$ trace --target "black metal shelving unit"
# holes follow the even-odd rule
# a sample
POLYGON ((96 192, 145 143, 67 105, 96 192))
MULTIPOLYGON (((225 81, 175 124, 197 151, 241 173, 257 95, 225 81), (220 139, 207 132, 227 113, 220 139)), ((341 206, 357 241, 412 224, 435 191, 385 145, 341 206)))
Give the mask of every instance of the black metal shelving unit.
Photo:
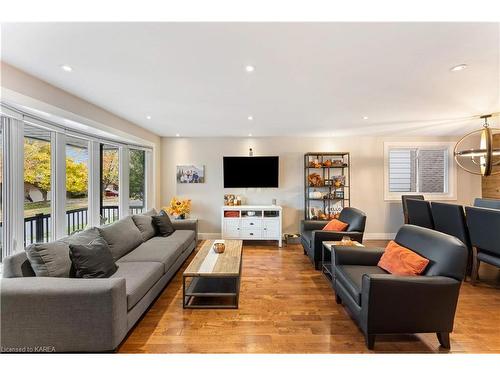
POLYGON ((305 220, 330 220, 344 208, 350 206, 350 156, 349 152, 309 152, 304 155, 304 178, 305 220), (311 186, 309 182, 309 176, 314 173, 318 174, 323 182, 318 186, 311 186), (335 187, 334 182, 336 176, 343 180, 343 185, 340 187, 335 187), (321 193, 322 197, 311 197, 314 191, 321 193))

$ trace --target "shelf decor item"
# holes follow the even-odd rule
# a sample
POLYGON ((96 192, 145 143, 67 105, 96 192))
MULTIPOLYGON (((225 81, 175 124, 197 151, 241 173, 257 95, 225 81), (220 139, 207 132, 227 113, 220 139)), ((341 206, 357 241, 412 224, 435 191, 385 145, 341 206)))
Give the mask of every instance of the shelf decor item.
POLYGON ((188 200, 181 200, 175 197, 173 197, 170 202, 169 206, 162 208, 166 211, 171 215, 172 215, 177 219, 185 219, 188 214, 190 213, 191 207, 191 200, 187 199, 188 200))
POLYGON ((485 176, 495 175, 500 173, 500 146, 498 146, 500 142, 500 129, 494 128, 490 128, 487 119, 493 115, 484 115, 479 118, 484 119, 483 129, 475 131, 464 136, 456 145, 454 151, 454 157, 456 162, 461 168, 470 173, 485 176))
POLYGON ((316 187, 321 186, 323 185, 323 181, 321 177, 318 173, 311 173, 308 177, 309 186, 313 186, 316 187))
POLYGON ((312 152, 304 154, 304 198, 305 202, 304 211, 305 220, 330 220, 338 217, 343 208, 350 206, 350 154, 347 152, 312 152))

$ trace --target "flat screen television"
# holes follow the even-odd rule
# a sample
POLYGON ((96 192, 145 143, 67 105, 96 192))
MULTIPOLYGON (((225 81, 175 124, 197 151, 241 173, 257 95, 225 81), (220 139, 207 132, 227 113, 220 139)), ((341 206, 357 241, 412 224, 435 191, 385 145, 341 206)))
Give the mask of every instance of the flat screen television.
POLYGON ((279 183, 279 156, 260 156, 238 157, 228 157, 223 157, 223 166, 224 188, 277 188, 279 183))

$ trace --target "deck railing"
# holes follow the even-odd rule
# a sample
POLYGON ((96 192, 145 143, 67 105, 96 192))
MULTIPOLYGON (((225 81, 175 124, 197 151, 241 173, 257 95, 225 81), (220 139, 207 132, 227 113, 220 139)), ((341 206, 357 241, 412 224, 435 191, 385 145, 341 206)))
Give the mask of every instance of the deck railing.
MULTIPOLYGON (((51 214, 38 214, 34 216, 24 218, 24 245, 25 247, 33 243, 48 242, 51 237, 50 233, 51 225, 51 214)), ((70 235, 81 230, 85 229, 88 224, 88 208, 85 207, 66 211, 66 233, 70 235)), ((111 223, 117 220, 119 216, 119 206, 106 206, 101 208, 101 215, 103 224, 111 223)), ((140 206, 130 206, 130 214, 139 214, 143 211, 144 207, 140 206)), ((0 229, 2 225, 0 221, 0 229)))

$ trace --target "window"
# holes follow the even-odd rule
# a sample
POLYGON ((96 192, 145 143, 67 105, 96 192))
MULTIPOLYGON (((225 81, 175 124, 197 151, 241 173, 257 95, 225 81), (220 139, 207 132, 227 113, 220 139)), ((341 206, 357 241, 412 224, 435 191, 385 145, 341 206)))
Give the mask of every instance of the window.
POLYGON ((68 235, 83 230, 88 224, 88 164, 89 160, 88 147, 88 141, 78 138, 67 136, 66 141, 66 205, 65 209, 66 213, 66 226, 68 235))
POLYGON ((0 122, 0 261, 1 263, 3 252, 3 122, 4 121, 0 122))
POLYGON ((141 145, 130 145, 114 139, 114 135, 109 133, 109 141, 98 139, 94 135, 72 130, 53 122, 33 117, 28 113, 2 103, 0 107, 0 252, 2 256, 9 255, 33 243, 52 241, 82 230, 87 227, 117 221, 121 214, 142 212, 146 206, 146 198, 154 192, 148 190, 153 186, 149 183, 151 163, 150 152, 141 145))
POLYGON ((25 246, 35 242, 48 242, 51 238, 51 132, 44 129, 25 124, 24 129, 24 238, 25 246))
POLYGON ((145 205, 145 168, 146 160, 145 151, 136 149, 129 149, 129 208, 130 214, 135 214, 143 212, 145 205))
POLYGON ((119 149, 118 147, 105 144, 101 144, 101 218, 103 223, 111 223, 119 219, 119 149))
POLYGON ((385 147, 385 200, 397 200, 404 194, 425 194, 428 199, 456 199, 455 186, 455 180, 456 170, 452 156, 453 144, 448 142, 443 143, 431 142, 426 143, 404 142, 386 142, 385 147))

